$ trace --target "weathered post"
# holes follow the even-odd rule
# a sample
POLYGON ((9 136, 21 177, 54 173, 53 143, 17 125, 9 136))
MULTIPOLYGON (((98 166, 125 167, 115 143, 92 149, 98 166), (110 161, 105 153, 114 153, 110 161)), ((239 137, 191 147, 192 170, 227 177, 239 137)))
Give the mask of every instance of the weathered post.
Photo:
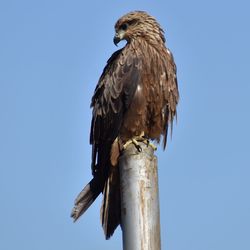
POLYGON ((122 221, 121 223, 123 239, 123 250, 160 250, 160 226, 159 205, 158 180, 157 159, 154 155, 154 149, 153 147, 142 142, 138 142, 141 148, 141 152, 132 144, 129 145, 123 153, 119 160, 121 187, 121 217, 122 221))

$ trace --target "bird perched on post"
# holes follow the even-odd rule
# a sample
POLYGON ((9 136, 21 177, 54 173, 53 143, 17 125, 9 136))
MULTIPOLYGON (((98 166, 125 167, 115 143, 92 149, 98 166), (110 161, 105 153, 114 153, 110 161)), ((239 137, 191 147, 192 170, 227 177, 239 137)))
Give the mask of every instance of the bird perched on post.
POLYGON ((96 87, 91 103, 93 114, 91 126, 90 141, 92 148, 92 169, 93 179, 88 183, 75 200, 75 205, 71 215, 75 221, 85 212, 102 191, 103 195, 103 202, 101 210, 101 220, 105 235, 107 239, 113 234, 115 229, 120 223, 120 197, 119 174, 119 156, 128 142, 132 142, 136 146, 136 140, 150 140, 158 142, 163 138, 163 146, 165 149, 167 138, 169 125, 172 131, 173 122, 179 97, 176 73, 176 68, 172 54, 169 49, 165 47, 165 39, 163 30, 155 19, 144 11, 134 11, 125 15, 118 20, 115 25, 115 35, 113 40, 116 46, 122 39, 128 41, 123 48, 113 53, 106 65, 96 87))

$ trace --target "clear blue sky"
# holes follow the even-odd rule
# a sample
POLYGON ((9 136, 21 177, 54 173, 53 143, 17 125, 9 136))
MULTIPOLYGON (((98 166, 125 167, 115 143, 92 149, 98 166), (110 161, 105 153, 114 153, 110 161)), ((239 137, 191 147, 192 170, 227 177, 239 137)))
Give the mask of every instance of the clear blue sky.
POLYGON ((91 114, 89 107, 90 101, 95 85, 109 56, 117 49, 113 44, 114 24, 120 16, 131 10, 146 10, 157 18, 166 32, 168 46, 174 54, 177 66, 181 99, 178 109, 178 123, 175 127, 173 137, 166 152, 158 148, 159 166, 162 250, 250 250, 250 201, 249 197, 250 185, 250 152, 249 148, 250 136, 250 79, 249 75, 250 63, 249 1, 219 1, 215 0, 205 1, 192 0, 188 1, 91 1, 26 1, 0 1, 0 207, 0 250, 50 250, 54 249, 95 250, 101 249, 114 250, 121 249, 121 232, 119 228, 112 239, 105 242, 99 219, 100 198, 78 222, 73 225, 70 214, 74 199, 81 189, 91 178, 90 163, 90 147, 88 143, 91 114))

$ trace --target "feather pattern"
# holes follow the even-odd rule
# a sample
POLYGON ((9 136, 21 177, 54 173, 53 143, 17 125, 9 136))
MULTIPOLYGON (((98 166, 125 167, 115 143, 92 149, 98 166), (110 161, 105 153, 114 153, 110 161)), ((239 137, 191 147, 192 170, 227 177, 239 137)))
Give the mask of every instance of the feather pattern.
POLYGON ((72 212, 72 217, 76 220, 83 214, 101 192, 103 192, 103 202, 101 212, 101 220, 106 238, 109 238, 120 223, 120 200, 119 177, 119 169, 117 165, 117 159, 119 155, 119 143, 123 143, 135 136, 140 135, 143 131, 147 138, 154 140, 158 143, 163 136, 163 147, 166 147, 168 131, 169 125, 172 132, 173 121, 176 116, 176 108, 179 98, 178 87, 176 73, 176 67, 172 53, 166 48, 163 30, 154 18, 145 12, 140 11, 136 11, 127 14, 119 19, 115 25, 115 29, 118 34, 124 26, 128 28, 122 32, 123 37, 127 42, 125 47, 117 51, 111 56, 106 65, 96 87, 92 98, 91 105, 93 112, 90 136, 90 142, 92 145, 92 168, 93 178, 90 183, 86 186, 76 199, 74 208, 72 212), (118 144, 115 143, 118 137, 118 144))

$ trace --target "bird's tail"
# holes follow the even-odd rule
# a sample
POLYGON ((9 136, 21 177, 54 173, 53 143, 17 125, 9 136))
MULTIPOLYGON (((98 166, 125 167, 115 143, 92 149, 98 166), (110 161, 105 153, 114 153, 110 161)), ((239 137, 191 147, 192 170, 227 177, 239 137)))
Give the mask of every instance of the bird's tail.
POLYGON ((120 223, 120 186, 119 169, 117 165, 116 167, 112 167, 109 176, 106 181, 102 178, 95 176, 84 188, 79 194, 76 199, 74 208, 72 209, 71 216, 75 221, 87 210, 99 195, 103 191, 103 200, 101 210, 101 220, 104 232, 106 239, 109 239, 113 234, 115 230, 120 223))
MULTIPOLYGON (((84 188, 77 197, 75 201, 75 205, 72 211, 71 216, 75 221, 88 209, 102 191, 103 193, 103 199, 101 211, 101 221, 106 239, 109 239, 113 234, 115 230, 120 223, 120 183, 118 161, 119 151, 117 146, 115 151, 113 148, 112 155, 113 155, 112 159, 113 165, 111 163, 109 158, 104 166, 99 166, 98 170, 94 177, 84 188)), ((98 157, 109 155, 111 153, 106 153, 105 150, 110 152, 110 148, 107 147, 99 151, 103 152, 98 157)), ((105 158, 104 160, 98 160, 101 162, 105 162, 105 158)))
POLYGON ((84 188, 79 194, 76 199, 74 208, 72 209, 71 216, 74 220, 75 221, 88 209, 98 196, 103 190, 104 184, 104 180, 98 176, 95 176, 84 188))
POLYGON ((121 218, 120 189, 119 167, 117 166, 112 166, 110 169, 110 173, 108 178, 105 184, 103 194, 103 200, 101 210, 101 220, 104 232, 106 239, 109 239, 113 234, 118 225, 120 224, 121 218))

